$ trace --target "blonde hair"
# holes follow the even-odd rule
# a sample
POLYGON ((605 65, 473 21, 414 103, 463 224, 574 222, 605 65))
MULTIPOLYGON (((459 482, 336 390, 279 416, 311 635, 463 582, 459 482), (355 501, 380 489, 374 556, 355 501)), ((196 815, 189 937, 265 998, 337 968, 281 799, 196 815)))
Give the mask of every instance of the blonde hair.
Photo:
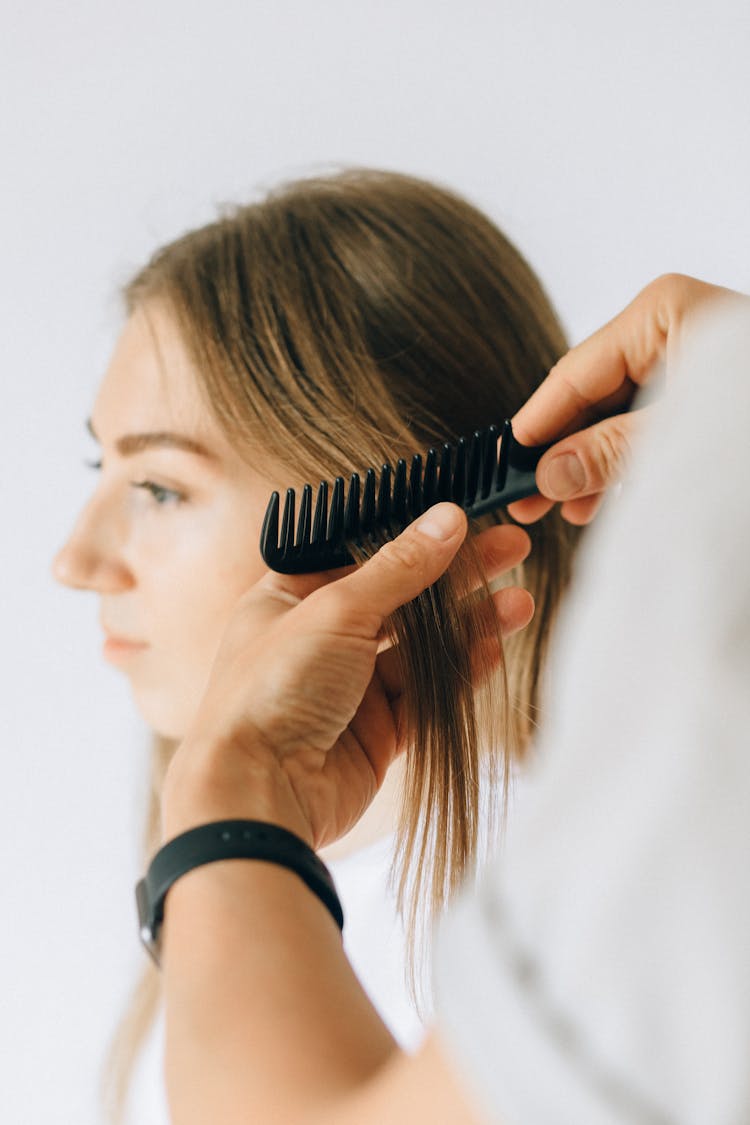
MULTIPOLYGON (((463 436, 514 414, 566 348, 563 332, 541 285, 526 261, 489 219, 454 193, 417 179, 391 173, 357 170, 286 184, 257 203, 239 207, 160 249, 125 289, 128 312, 157 299, 172 314, 189 349, 206 403, 239 452, 250 460, 265 452, 295 480, 332 479, 463 436)), ((416 938, 423 906, 437 913, 475 862, 479 832, 481 778, 486 769, 494 793, 503 793, 498 779, 512 757, 523 757, 538 710, 539 681, 556 606, 568 579, 576 531, 553 513, 530 529, 533 548, 529 561, 506 580, 522 581, 536 599, 533 624, 500 648, 501 661, 482 696, 472 685, 471 649, 477 639, 487 639, 478 599, 469 592, 484 580, 470 544, 463 549, 445 577, 391 619, 392 633, 399 643, 409 730, 406 773, 395 859, 400 902, 411 937, 416 938)), ((147 967, 114 1043, 106 1076, 113 1121, 120 1119, 130 1071, 158 1004, 158 977, 147 967)), ((144 860, 158 847, 158 799, 171 745, 157 738, 144 860)), ((477 524, 511 520, 503 512, 477 524)))

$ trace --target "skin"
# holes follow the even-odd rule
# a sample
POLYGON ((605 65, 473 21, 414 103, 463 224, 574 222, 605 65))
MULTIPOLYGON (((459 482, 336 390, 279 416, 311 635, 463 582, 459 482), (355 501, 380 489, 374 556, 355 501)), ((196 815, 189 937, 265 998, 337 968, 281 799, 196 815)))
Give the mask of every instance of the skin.
MULTIPOLYGON (((155 303, 136 310, 124 327, 97 395, 89 425, 102 450, 98 484, 53 565, 54 576, 65 585, 98 594, 106 655, 128 677, 135 705, 147 724, 156 732, 179 742, 193 724, 219 646, 240 597, 268 573, 257 548, 268 495, 290 483, 267 457, 253 465, 241 457, 207 409, 182 339, 166 310, 155 303), (176 434, 181 444, 156 440, 153 435, 176 434), (122 646, 118 638, 139 644, 122 646)), ((337 858, 391 831, 400 783, 399 768, 394 768, 364 816, 351 817, 351 824, 326 833, 326 859, 337 858)), ((528 536, 513 527, 489 538, 486 561, 491 577, 521 562, 529 549, 528 536)), ((534 609, 527 594, 503 592, 500 602, 508 631, 525 625, 534 609)))
MULTIPOLYGON (((265 600, 264 577, 276 584, 258 553, 259 532, 270 490, 286 482, 243 462, 205 408, 183 342, 164 310, 155 307, 134 312, 121 334, 95 402, 90 426, 101 444, 102 462, 97 487, 52 566, 62 584, 99 595, 104 633, 138 643, 140 647, 108 652, 128 677, 137 709, 156 732, 179 741, 203 725, 197 700, 206 699, 213 666, 220 649, 224 652, 240 607, 260 595, 265 600), (122 442, 131 435, 174 433, 203 451, 163 443, 122 442)), ((394 653, 379 651, 379 695, 371 714, 389 758, 373 765, 351 742, 340 756, 357 796, 356 805, 318 825, 315 843, 327 859, 345 844, 352 848, 389 829, 397 768, 390 769, 391 793, 382 783, 399 750, 397 729, 398 689, 394 653), (378 704, 385 696, 394 705, 385 724, 377 721, 378 704)), ((255 962, 261 976, 281 972, 287 996, 298 989, 339 992, 340 936, 311 896, 299 898, 296 878, 288 889, 282 872, 255 868, 253 875, 264 880, 271 874, 270 894, 277 900, 277 920, 295 941, 305 930, 311 943, 319 939, 334 954, 329 969, 310 982, 289 971, 285 942, 276 935, 266 951, 271 963, 255 962)), ((362 1012, 365 1043, 361 1033, 340 1053, 336 1068, 343 1078, 363 1048, 375 1048, 378 1061, 400 1061, 396 1047, 345 961, 345 995, 362 1012)), ((239 1120, 224 1097, 235 1098, 234 1087, 213 1089, 211 1077, 198 1098, 183 1098, 180 1075, 171 1094, 174 1121, 239 1120), (212 1112, 204 1116, 207 1096, 212 1112)), ((520 563, 529 551, 529 537, 518 527, 493 528, 482 537, 480 552, 490 579, 520 563)), ((254 815, 290 825, 313 842, 295 809, 279 816, 278 793, 267 791, 265 765, 253 766, 246 761, 233 779, 251 790, 254 815)), ((200 811, 190 803, 181 822, 179 798, 164 801, 165 839, 187 824, 230 814, 225 784, 215 789, 216 808, 204 789, 200 811)), ((505 589, 496 594, 492 607, 506 635, 524 626, 533 615, 533 601, 524 590, 505 589)), ((275 586, 270 613, 261 613, 252 627, 263 645, 274 643, 265 630, 275 613, 286 611, 327 576, 275 586)), ((236 940, 247 950, 240 902, 245 890, 231 884, 241 872, 224 866, 231 898, 222 953, 234 959, 236 940)), ((201 932, 181 947, 179 929, 169 951, 170 984, 186 980, 180 971, 181 956, 194 959, 200 989, 208 979, 201 970, 206 949, 201 932)), ((228 902, 199 904, 200 916, 220 918, 228 902)), ((181 1043, 179 1026, 175 1036, 180 1059, 191 1060, 194 1042, 181 1043)), ((268 665, 296 678, 286 639, 283 667, 268 665)), ((431 1118, 437 1121, 450 1105, 443 1090, 431 1118)), ((269 1016, 277 1016, 284 1001, 277 991, 272 995, 269 1016)), ((265 946, 264 926, 255 929, 258 952, 265 946)), ((189 891, 201 890, 200 878, 184 881, 189 891)), ((223 983, 217 981, 217 1011, 222 1010, 223 983)), ((182 1001, 189 1008, 196 998, 190 986, 182 1001)), ((295 1035, 316 1031, 302 1020, 295 1035)), ((434 552, 432 566, 444 567, 443 556, 434 552)), ((234 999, 242 996, 249 982, 243 978, 234 999)), ((243 815, 248 815, 247 793, 240 800, 243 815)), ((166 1068, 171 1075, 175 1059, 170 1052, 166 1068)), ((423 1056, 429 1060, 437 1050, 432 1044, 423 1056)), ((187 775, 193 775, 194 761, 188 756, 187 775)), ((371 644, 360 652, 367 665, 371 644)), ((192 912, 196 901, 190 897, 184 905, 192 912)), ((185 777, 176 766, 170 777, 185 777)), ((384 646, 375 638, 375 654, 384 646)), ((331 695, 331 682, 320 689, 331 695)))
MULTIPOLYGON (((178 1125, 194 1125, 216 1118, 231 1125, 253 1119, 326 1125, 431 1122, 469 1125, 484 1119, 436 1034, 414 1058, 399 1051, 352 974, 330 914, 293 873, 271 864, 232 861, 195 868, 174 884, 166 903, 163 956, 167 1020, 166 1073, 172 1120, 178 1125)), ((239 816, 283 825, 314 846, 359 816, 399 752, 399 686, 390 653, 380 643, 384 618, 444 572, 467 533, 464 515, 452 505, 438 505, 353 574, 300 578, 266 575, 239 601, 220 647, 197 717, 169 767, 163 798, 165 840, 205 821, 239 816)), ((688 278, 666 277, 652 284, 618 317, 564 359, 519 418, 518 437, 531 442, 570 432, 575 422, 648 378, 653 366, 678 336, 685 316, 723 292, 688 278)), ((586 433, 560 441, 561 449, 582 458, 593 474, 576 496, 589 504, 567 509, 575 520, 590 517, 591 498, 614 480, 629 446, 631 431, 594 424, 586 433)), ((494 602, 487 611, 503 613, 494 602)))
POLYGON ((650 380, 659 362, 667 361, 678 346, 685 321, 717 300, 737 299, 738 293, 679 274, 665 274, 647 285, 623 311, 560 359, 534 394, 513 419, 514 435, 528 445, 556 442, 538 463, 536 478, 540 494, 509 506, 509 512, 521 523, 535 522, 560 501, 562 516, 574 525, 589 524, 598 510, 607 487, 619 481, 626 470, 642 421, 643 410, 627 413, 636 392, 650 380))
MULTIPOLYGON (((185 733, 167 773, 162 805, 165 841, 194 825, 228 817, 259 819, 287 827, 316 848, 347 831, 367 808, 400 751, 400 690, 393 652, 382 649, 385 616, 430 584, 447 568, 467 533, 464 515, 450 505, 439 505, 354 573, 301 577, 264 574, 226 610, 226 629, 206 663, 167 647, 178 635, 179 609, 186 599, 173 583, 191 572, 172 536, 149 532, 145 514, 133 505, 131 472, 113 452, 121 422, 164 426, 164 418, 143 416, 163 373, 156 363, 143 400, 125 397, 136 417, 114 418, 98 399, 95 422, 106 452, 103 481, 76 529, 75 584, 99 591, 104 609, 123 614, 116 627, 146 628, 154 614, 153 672, 163 672, 159 687, 150 689, 131 668, 135 697, 185 733), (186 692, 206 688, 191 718, 186 692), (162 617, 156 589, 173 607, 162 617), (172 578, 161 583, 157 573, 168 561, 172 578)), ((295 875, 275 865, 232 861, 195 868, 176 883, 166 901, 163 954, 167 1022, 166 1073, 172 1120, 178 1125, 259 1120, 321 1123, 477 1122, 482 1119, 436 1034, 413 1059, 400 1052, 356 981, 341 947, 340 935, 324 907, 295 875)), ((686 278, 664 278, 647 288, 626 311, 565 358, 515 420, 518 437, 532 443, 569 432, 606 408, 625 404, 676 336, 687 313, 722 292, 686 278)), ((548 453, 574 452, 589 475, 579 490, 563 498, 575 523, 590 518, 596 498, 618 473, 630 443, 630 426, 596 424, 548 453)), ((494 528, 477 539, 491 577, 529 549, 519 528, 494 528)), ((486 606, 507 633, 529 621, 532 606, 525 591, 502 591, 486 606)), ((517 514, 533 520, 554 497, 541 462, 538 477, 545 500, 524 502, 517 514)), ((206 419, 188 411, 170 422, 196 426, 206 419)), ((186 405, 173 387, 161 406, 186 405)), ((217 565, 192 544, 193 557, 217 565)), ((189 589, 201 598, 204 586, 193 583, 189 589)))
POLYGON ((96 488, 53 566, 55 577, 65 585, 94 592, 100 598, 100 619, 105 633, 145 643, 143 650, 109 654, 128 676, 136 708, 156 732, 177 740, 185 734, 205 688, 213 659, 237 599, 267 571, 258 550, 259 531, 272 483, 240 458, 206 410, 180 336, 162 310, 136 311, 124 328, 96 398, 90 423, 101 445, 102 466, 96 488), (179 434, 205 447, 206 455, 165 445, 122 454, 117 445, 125 435, 166 433, 179 434), (154 492, 139 486, 152 481, 154 492))
MULTIPOLYGON (((361 988, 343 952, 340 935, 327 910, 292 872, 269 864, 228 862, 193 869, 170 890, 163 936, 163 963, 167 1019, 166 1076, 172 1121, 192 1125, 212 1119, 238 1124, 247 1120, 306 1121, 309 1125, 424 1121, 474 1123, 480 1119, 434 1034, 414 1059, 402 1054, 361 988)), ((382 651, 384 619, 397 607, 428 586, 445 570, 466 536, 466 516, 452 505, 440 504, 362 567, 344 577, 267 575, 241 599, 221 646, 197 720, 170 765, 163 798, 165 840, 201 823, 238 816, 282 825, 315 847, 346 828, 368 804, 399 751, 400 694, 391 651, 382 651), (252 700, 242 686, 248 673, 254 685, 252 700)), ((477 538, 480 551, 505 539, 491 529, 477 538)), ((528 619, 528 594, 514 591, 519 620, 528 619)), ((493 600, 487 612, 499 612, 493 600)))

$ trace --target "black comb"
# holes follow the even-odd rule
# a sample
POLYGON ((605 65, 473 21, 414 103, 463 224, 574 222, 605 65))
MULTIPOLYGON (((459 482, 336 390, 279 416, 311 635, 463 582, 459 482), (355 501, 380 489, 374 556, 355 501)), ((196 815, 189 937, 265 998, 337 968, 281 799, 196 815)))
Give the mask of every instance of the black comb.
POLYGON ((362 487, 359 474, 352 474, 347 494, 342 476, 335 479, 329 504, 329 487, 326 481, 319 485, 313 514, 311 485, 304 485, 295 531, 295 489, 287 490, 279 535, 280 493, 273 492, 265 513, 260 542, 261 555, 269 568, 284 574, 308 573, 337 568, 355 562, 346 545, 381 541, 383 533, 394 536, 431 506, 444 500, 459 504, 471 519, 536 493, 535 467, 549 445, 527 447, 515 440, 509 420, 501 428, 494 425, 454 444, 444 444, 439 452, 431 448, 424 459, 417 453, 408 467, 404 459, 397 460, 395 472, 390 464, 382 465, 379 481, 373 468, 367 470, 362 487), (501 438, 499 458, 496 449, 501 438))

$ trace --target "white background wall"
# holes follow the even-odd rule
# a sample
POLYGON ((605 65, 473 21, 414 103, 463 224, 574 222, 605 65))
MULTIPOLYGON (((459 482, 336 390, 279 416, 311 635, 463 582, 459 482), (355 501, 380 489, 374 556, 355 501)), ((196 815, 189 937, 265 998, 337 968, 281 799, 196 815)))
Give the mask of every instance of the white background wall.
POLYGON ((94 1125, 94 1086, 100 1048, 141 957, 136 941, 131 887, 140 873, 137 846, 147 744, 117 672, 101 664, 94 599, 54 588, 48 565, 90 484, 82 459, 91 452, 82 428, 118 324, 117 287, 156 244, 212 216, 215 203, 245 198, 259 186, 334 162, 381 166, 429 176, 460 189, 492 214, 542 274, 574 340, 599 326, 656 273, 677 269, 750 292, 750 7, 745 0, 663 2, 432 0, 243 0, 130 0, 129 4, 4 0, 0 70, 0 315, 2 326, 2 474, 0 892, 0 1118, 7 1125, 94 1125))

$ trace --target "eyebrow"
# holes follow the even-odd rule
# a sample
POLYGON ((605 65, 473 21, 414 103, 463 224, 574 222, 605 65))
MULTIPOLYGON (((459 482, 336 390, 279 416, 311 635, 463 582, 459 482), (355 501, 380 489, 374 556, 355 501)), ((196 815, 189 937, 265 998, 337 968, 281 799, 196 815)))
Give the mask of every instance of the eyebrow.
MULTIPOLYGON (((168 448, 177 449, 212 460, 216 460, 216 455, 198 441, 186 435, 167 431, 157 431, 122 435, 115 443, 116 450, 123 457, 131 456, 151 448, 168 448)), ((89 433, 95 441, 99 441, 93 426, 91 418, 86 420, 86 427, 89 433)))

